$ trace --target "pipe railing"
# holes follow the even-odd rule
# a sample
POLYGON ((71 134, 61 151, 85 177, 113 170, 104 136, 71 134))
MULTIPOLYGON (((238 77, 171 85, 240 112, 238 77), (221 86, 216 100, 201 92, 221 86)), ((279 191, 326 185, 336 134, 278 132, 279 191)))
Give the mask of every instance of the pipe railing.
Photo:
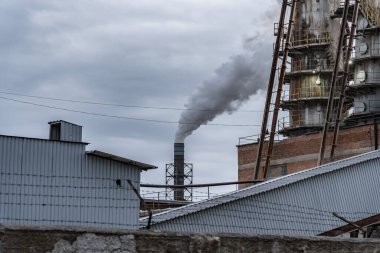
POLYGON ((331 42, 332 42, 332 38, 331 33, 326 31, 322 32, 318 30, 314 29, 303 29, 301 30, 297 30, 294 32, 294 36, 292 41, 290 43, 291 47, 302 46, 319 45, 323 44, 327 44, 331 42))
POLYGON ((325 58, 316 58, 312 59, 309 59, 306 61, 302 59, 298 60, 297 59, 293 59, 291 65, 291 70, 288 72, 308 71, 314 71, 316 72, 326 70, 332 70, 334 66, 335 65, 331 63, 329 59, 325 58))
POLYGON ((284 102, 288 102, 305 99, 324 99, 328 98, 330 86, 324 86, 320 85, 322 86, 304 87, 298 88, 294 90, 287 90, 283 92, 282 101, 284 102))
POLYGON ((289 116, 282 118, 278 121, 278 126, 279 132, 296 128, 305 127, 322 127, 324 120, 324 114, 321 113, 321 114, 317 116, 313 115, 313 120, 306 120, 302 118, 296 119, 295 117, 291 118, 291 116, 289 116))
MULTIPOLYGON (((252 135, 241 137, 239 139, 238 145, 253 144, 258 143, 260 139, 259 140, 260 136, 259 134, 255 134, 257 135, 252 135)), ((282 140, 283 139, 281 135, 277 134, 275 137, 275 140, 278 141, 282 140)), ((269 136, 266 136, 265 140, 266 142, 269 138, 269 136)))

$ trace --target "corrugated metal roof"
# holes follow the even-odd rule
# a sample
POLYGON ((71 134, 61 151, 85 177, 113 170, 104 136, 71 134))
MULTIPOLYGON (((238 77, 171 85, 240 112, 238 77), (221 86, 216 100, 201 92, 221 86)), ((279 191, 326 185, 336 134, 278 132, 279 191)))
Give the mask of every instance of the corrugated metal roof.
POLYGON ((143 163, 132 160, 122 157, 117 156, 107 153, 95 150, 91 151, 86 152, 86 154, 95 156, 111 160, 120 162, 126 164, 132 165, 142 170, 156 169, 157 168, 156 166, 143 163))
MULTIPOLYGON (((377 177, 379 173, 375 168, 380 166, 380 151, 379 150, 338 161, 264 182, 245 189, 220 196, 154 215, 152 221, 152 228, 167 230, 193 232, 191 231, 209 232, 213 231, 222 232, 255 232, 267 230, 274 226, 284 230, 289 229, 289 224, 283 224, 292 220, 270 220, 275 216, 283 215, 284 210, 269 217, 266 223, 258 217, 256 221, 250 221, 251 217, 244 217, 240 220, 233 217, 236 213, 236 209, 248 209, 252 217, 261 209, 255 206, 259 201, 265 201, 269 211, 277 202, 284 206, 291 202, 300 203, 311 209, 318 206, 318 210, 333 210, 337 211, 358 208, 358 196, 369 189, 366 188, 376 189, 379 185, 377 177), (359 185, 359 189, 350 189, 350 183, 356 186, 359 185), (247 220, 255 225, 246 224, 247 220), (375 159, 375 163, 367 164, 375 159), (211 226, 219 226, 213 230, 211 226), (203 221, 204 226, 198 222, 203 221), (257 227, 260 222, 261 228, 257 227), (350 171, 349 168, 356 168, 350 171)), ((314 232, 294 228, 294 233, 312 235, 338 225, 340 221, 331 220, 325 224, 317 224, 314 232)), ((368 211, 380 211, 380 204, 373 206, 373 199, 364 199, 362 205, 368 204, 368 211)), ((310 214, 304 214, 304 224, 311 221, 310 214)), ((141 219, 141 224, 146 225, 146 219, 141 219)), ((264 213, 261 218, 267 217, 264 213)))
POLYGON ((16 138, 25 139, 34 140, 50 142, 61 142, 77 144, 83 144, 87 145, 90 143, 84 142, 67 141, 63 140, 52 140, 40 138, 29 137, 21 136, 4 135, 1 135, 0 133, 1 138, 2 137, 16 138))

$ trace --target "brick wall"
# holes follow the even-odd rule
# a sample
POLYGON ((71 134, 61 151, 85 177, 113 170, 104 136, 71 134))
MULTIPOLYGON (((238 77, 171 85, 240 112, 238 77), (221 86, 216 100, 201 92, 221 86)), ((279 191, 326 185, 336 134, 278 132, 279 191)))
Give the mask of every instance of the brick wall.
MULTIPOLYGON (((318 133, 308 134, 289 138, 275 143, 273 149, 270 172, 272 177, 276 177, 281 175, 281 171, 285 169, 287 174, 292 173, 311 168, 316 166, 319 153, 321 139, 322 133, 318 133)), ((374 132, 374 125, 365 125, 342 129, 339 133, 338 145, 335 154, 335 160, 337 160, 368 152, 375 149, 374 132)), ((238 176, 240 181, 248 180, 252 180, 254 175, 258 144, 255 143, 238 146, 238 176)), ((333 133, 329 131, 327 138, 327 142, 324 163, 329 162, 330 153, 333 133)), ((267 143, 264 144, 263 155, 266 155, 267 143)), ((259 179, 262 178, 262 169, 259 172, 259 179)), ((246 185, 240 185, 240 189, 248 186, 246 185)))

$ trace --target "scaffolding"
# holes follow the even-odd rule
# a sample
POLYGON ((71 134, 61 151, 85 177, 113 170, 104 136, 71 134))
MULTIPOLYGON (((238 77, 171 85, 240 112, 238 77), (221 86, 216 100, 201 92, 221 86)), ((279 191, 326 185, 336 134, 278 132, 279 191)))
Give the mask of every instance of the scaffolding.
MULTIPOLYGON (((178 188, 174 188, 166 187, 165 190, 165 198, 168 200, 174 200, 175 198, 175 191, 184 191, 184 201, 192 201, 193 199, 193 188, 191 187, 187 187, 182 189, 178 188)), ((166 164, 166 169, 165 184, 168 186, 173 185, 175 180, 174 180, 177 175, 175 175, 175 168, 174 163, 169 163, 171 164, 166 164)), ((191 163, 184 163, 184 186, 189 185, 189 186, 193 184, 193 164, 191 163)))

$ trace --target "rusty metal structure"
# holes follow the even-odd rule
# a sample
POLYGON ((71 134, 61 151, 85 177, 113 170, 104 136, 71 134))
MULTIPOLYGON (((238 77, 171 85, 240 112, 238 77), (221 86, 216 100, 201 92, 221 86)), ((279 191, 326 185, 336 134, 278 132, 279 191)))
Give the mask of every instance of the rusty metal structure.
MULTIPOLYGON (((332 76, 329 94, 329 96, 324 123, 323 131, 321 140, 320 149, 318 160, 318 166, 323 162, 326 144, 327 132, 329 131, 330 125, 332 121, 332 113, 334 104, 335 94, 336 89, 337 85, 338 76, 342 71, 340 67, 342 60, 341 58, 342 54, 345 36, 345 29, 347 25, 348 18, 349 0, 345 0, 343 10, 342 19, 339 32, 339 37, 334 66, 334 70, 332 76)), ((344 83, 343 86, 344 88, 344 83)))
MULTIPOLYGON (((344 66, 344 71, 341 79, 341 90, 338 103, 336 110, 336 116, 334 125, 326 119, 326 122, 322 138, 318 164, 323 163, 326 143, 326 135, 331 125, 335 126, 332 143, 330 151, 330 160, 334 160, 336 146, 338 145, 338 140, 339 130, 342 120, 344 125, 349 125, 368 124, 372 120, 375 128, 377 128, 376 120, 379 116, 380 110, 380 94, 379 90, 380 78, 375 74, 380 72, 380 56, 379 52, 380 35, 379 31, 380 17, 379 1, 373 0, 362 0, 348 1, 346 0, 345 5, 353 7, 352 14, 348 16, 351 18, 351 28, 349 34, 347 31, 347 44, 345 48, 346 54, 343 60, 344 66)), ((376 144, 378 136, 374 137, 376 144)), ((376 150, 378 145, 375 145, 376 150)))
POLYGON ((367 124, 371 119, 374 123, 380 114, 380 17, 379 0, 328 0, 324 1, 302 0, 283 0, 279 22, 275 26, 276 43, 274 47, 274 52, 271 73, 268 86, 266 102, 260 135, 258 139, 258 148, 256 154, 254 179, 265 178, 271 162, 275 135, 280 134, 286 138, 298 137, 305 134, 322 132, 318 164, 323 163, 327 145, 331 145, 330 152, 330 160, 334 159, 335 148, 338 144, 339 128, 367 124), (334 127, 334 132, 331 144, 327 140, 327 133, 334 127), (280 107, 283 111, 288 112, 288 116, 278 119, 280 107), (283 61, 278 67, 278 59, 283 61), (269 121, 271 126, 268 132, 269 121), (289 22, 285 23, 288 17, 289 22))
POLYGON ((296 11, 296 16, 294 24, 294 32, 289 52, 291 59, 290 68, 286 74, 285 83, 287 87, 283 93, 281 107, 289 112, 289 116, 279 120, 279 132, 285 136, 295 136, 307 133, 321 130, 326 113, 327 104, 331 85, 330 82, 334 71, 335 55, 337 50, 338 38, 335 31, 339 31, 340 23, 338 19, 331 19, 330 16, 334 11, 334 5, 329 1, 316 1, 308 0, 299 2, 296 11))
MULTIPOLYGON (((274 54, 273 62, 277 62, 276 57, 282 57, 283 63, 280 69, 278 84, 275 90, 269 84, 267 94, 276 94, 276 101, 274 105, 271 132, 269 138, 264 168, 262 169, 264 178, 270 165, 274 136, 277 132, 288 137, 300 135, 322 129, 323 120, 325 116, 328 98, 329 84, 333 71, 334 61, 333 55, 336 50, 336 40, 333 31, 339 30, 339 21, 329 19, 334 8, 329 1, 292 1, 284 0, 283 5, 290 7, 289 23, 285 24, 282 19, 286 16, 281 12, 276 41, 280 40, 278 55, 274 54), (289 112, 288 116, 277 121, 279 107, 289 112), (278 124, 278 128, 276 132, 276 124, 278 124)), ((269 114, 269 110, 265 110, 263 118, 259 149, 257 154, 255 179, 259 178, 258 173, 261 169, 262 152, 260 152, 260 146, 263 146, 267 124, 266 118, 269 114)), ((267 104, 271 104, 271 96, 267 95, 267 104)), ((276 72, 277 64, 271 70, 276 72)))
POLYGON ((256 168, 255 172, 254 179, 258 178, 259 169, 261 168, 262 151, 263 149, 265 140, 267 136, 267 128, 270 110, 271 110, 271 105, 272 95, 274 87, 277 68, 278 59, 280 54, 280 50, 283 39, 286 13, 287 12, 288 2, 287 0, 283 0, 281 10, 277 32, 275 28, 276 41, 275 44, 271 70, 270 74, 264 111, 259 140, 258 149, 256 160, 256 168))
POLYGON ((265 162, 265 166, 263 172, 263 178, 267 178, 267 173, 273 149, 273 144, 276 132, 276 122, 277 122, 280 105, 281 98, 281 94, 283 90, 283 86, 285 78, 286 71, 287 65, 287 59, 290 48, 290 42, 293 35, 292 33, 293 29, 295 15, 295 11, 297 4, 298 0, 292 0, 290 4, 290 16, 286 34, 284 34, 285 40, 285 45, 281 55, 282 55, 282 61, 278 80, 277 91, 274 106, 274 110, 273 114, 269 140, 267 151, 267 154, 265 162))
MULTIPOLYGON (((340 90, 340 94, 336 112, 336 117, 334 127, 334 131, 332 143, 330 153, 330 160, 334 160, 335 152, 337 146, 339 131, 340 126, 341 126, 343 110, 345 102, 346 91, 346 87, 348 83, 351 58, 357 26, 357 23, 361 1, 362 0, 356 0, 354 6, 352 15, 351 24, 346 50, 343 65, 344 63, 344 70, 340 90)), ((322 155, 325 153, 321 153, 322 155)))

